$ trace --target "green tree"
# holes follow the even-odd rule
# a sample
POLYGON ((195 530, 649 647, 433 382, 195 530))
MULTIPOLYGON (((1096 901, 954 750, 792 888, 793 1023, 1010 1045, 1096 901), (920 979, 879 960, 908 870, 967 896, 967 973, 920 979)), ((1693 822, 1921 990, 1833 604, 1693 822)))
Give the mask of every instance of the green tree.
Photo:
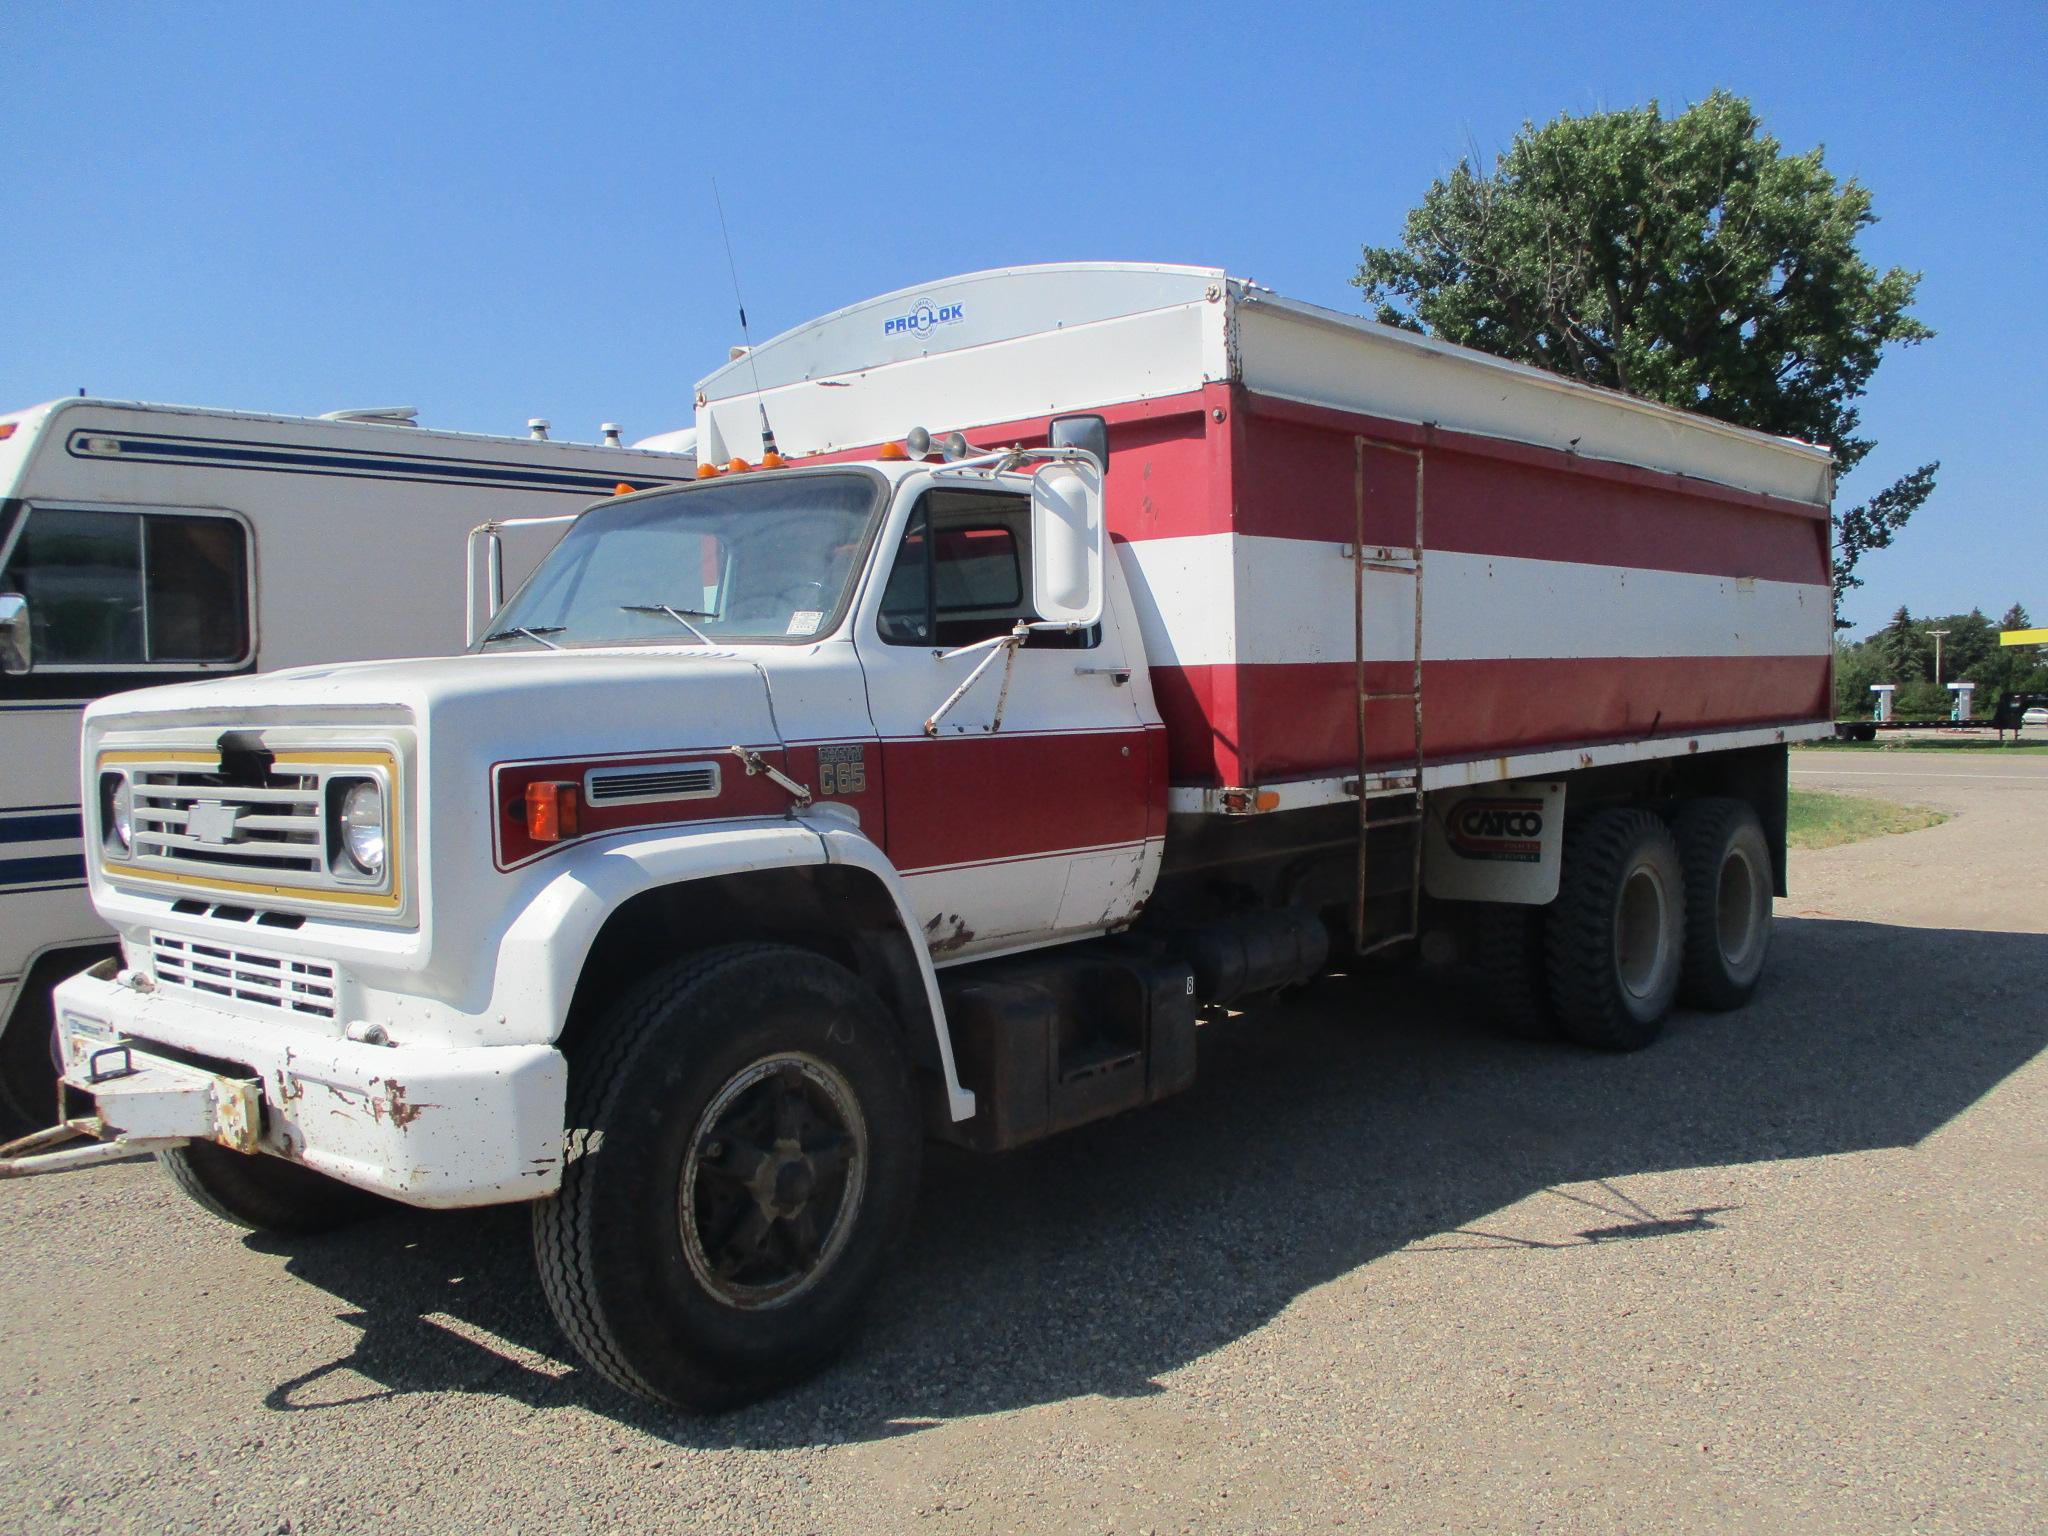
POLYGON ((1940 648, 1940 676, 1934 680, 1942 683, 1977 679, 1975 674, 1999 648, 1996 630, 1980 608, 1965 614, 1954 614, 1920 621, 1920 627, 1932 651, 1934 630, 1945 631, 1940 648))
POLYGON ((2023 605, 2017 602, 2006 611, 1999 622, 1999 628, 2006 631, 2028 629, 2034 627, 2027 611, 2023 605))
POLYGON ((1871 643, 1884 669, 1884 680, 1894 683, 1902 689, 1929 678, 1931 674, 1930 652, 1920 624, 1912 618, 1906 606, 1901 605, 1888 625, 1873 637, 1871 643))
POLYGON ((1870 686, 1888 680, 1882 661, 1869 640, 1852 644, 1837 644, 1834 671, 1834 707, 1839 718, 1867 717, 1874 707, 1870 686))
MULTIPOLYGON (((1354 280, 1382 320, 1748 427, 1831 446, 1842 475, 1869 455, 1857 407, 1886 346, 1924 341, 1934 333, 1909 312, 1920 274, 1896 268, 1880 273, 1857 252, 1856 238, 1875 221, 1869 190, 1826 169, 1822 149, 1788 155, 1743 98, 1719 91, 1673 117, 1657 106, 1526 124, 1489 174, 1466 161, 1428 188, 1395 246, 1366 247, 1354 280)), ((1938 463, 1922 466, 1836 518, 1835 597, 1860 584, 1854 569, 1865 552, 1885 546, 1932 492, 1938 463)))

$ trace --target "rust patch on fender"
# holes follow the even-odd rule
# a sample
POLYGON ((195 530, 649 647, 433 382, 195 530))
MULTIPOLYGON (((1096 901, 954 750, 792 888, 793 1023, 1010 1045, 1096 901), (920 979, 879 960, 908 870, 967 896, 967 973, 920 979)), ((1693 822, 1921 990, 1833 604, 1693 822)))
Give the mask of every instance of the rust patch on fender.
POLYGON ((947 915, 941 913, 936 915, 924 925, 931 954, 938 955, 951 953, 972 942, 976 935, 959 914, 947 915))

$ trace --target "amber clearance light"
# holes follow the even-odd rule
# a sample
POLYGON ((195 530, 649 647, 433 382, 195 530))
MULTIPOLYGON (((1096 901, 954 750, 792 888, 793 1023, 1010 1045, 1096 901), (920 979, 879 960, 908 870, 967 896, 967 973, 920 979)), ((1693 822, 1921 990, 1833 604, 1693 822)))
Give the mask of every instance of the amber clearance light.
POLYGON ((574 838, 579 835, 580 787, 575 781, 536 781, 526 785, 524 795, 527 834, 535 843, 550 843, 574 838))

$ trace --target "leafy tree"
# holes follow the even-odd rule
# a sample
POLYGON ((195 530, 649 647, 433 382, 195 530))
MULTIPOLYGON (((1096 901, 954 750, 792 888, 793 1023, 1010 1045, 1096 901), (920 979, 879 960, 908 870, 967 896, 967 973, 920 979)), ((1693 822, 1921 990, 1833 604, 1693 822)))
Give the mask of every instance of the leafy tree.
MULTIPOLYGON (((1881 274, 1857 253, 1856 238, 1876 220, 1868 190, 1825 169, 1822 149, 1788 155, 1743 98, 1720 91, 1670 118, 1657 105, 1526 125, 1488 174, 1464 160, 1409 213, 1399 245, 1365 248, 1354 282, 1385 321, 1751 428, 1830 445, 1843 475, 1871 452, 1856 407, 1887 345, 1918 343, 1934 333, 1908 312, 1920 275, 1896 267, 1881 274)), ((1938 465, 1930 462, 1836 518, 1835 599, 1858 584, 1854 568, 1864 553, 1885 546, 1932 492, 1938 465)))
POLYGON ((2023 605, 2017 602, 2006 611, 1999 622, 1999 628, 2005 631, 2027 629, 2034 627, 2027 611, 2023 605))
POLYGON ((1971 612, 1921 620, 1919 626, 1927 641, 1929 654, 1934 653, 1932 630, 1946 631, 1940 645, 1941 675, 1934 680, 1943 683, 1964 680, 1976 680, 1975 673, 1999 647, 1996 632, 1987 616, 1978 608, 1971 612))
POLYGON ((1834 671, 1834 707, 1836 716, 1844 718, 1869 716, 1874 706, 1870 686, 1888 680, 1882 661, 1871 643, 1837 644, 1834 671))

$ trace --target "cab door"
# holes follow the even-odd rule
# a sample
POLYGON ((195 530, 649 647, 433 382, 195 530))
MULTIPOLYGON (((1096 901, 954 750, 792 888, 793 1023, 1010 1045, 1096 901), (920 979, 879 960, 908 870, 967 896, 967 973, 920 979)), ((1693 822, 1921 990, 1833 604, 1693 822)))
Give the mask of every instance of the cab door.
POLYGON ((904 878, 935 959, 941 962, 1103 931, 1130 919, 1146 886, 1150 776, 1146 733, 1129 679, 1134 663, 1114 622, 1075 632, 1037 632, 1006 658, 988 647, 950 654, 1033 619, 1030 497, 953 475, 906 481, 885 531, 879 576, 864 601, 855 632, 884 763, 887 853, 904 878), (983 674, 928 731, 927 724, 978 665, 983 674))

